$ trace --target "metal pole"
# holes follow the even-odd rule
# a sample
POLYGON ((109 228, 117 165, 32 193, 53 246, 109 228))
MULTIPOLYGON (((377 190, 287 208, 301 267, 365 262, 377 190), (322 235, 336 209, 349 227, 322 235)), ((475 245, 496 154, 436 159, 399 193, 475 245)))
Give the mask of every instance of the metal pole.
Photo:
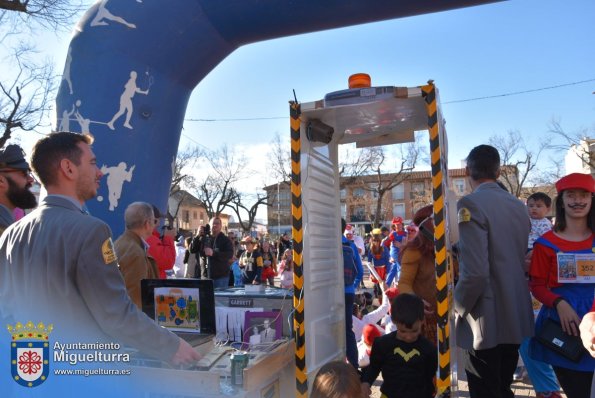
POLYGON ((280 182, 278 182, 277 185, 277 208, 278 228, 277 232, 279 236, 281 235, 280 226, 280 182))

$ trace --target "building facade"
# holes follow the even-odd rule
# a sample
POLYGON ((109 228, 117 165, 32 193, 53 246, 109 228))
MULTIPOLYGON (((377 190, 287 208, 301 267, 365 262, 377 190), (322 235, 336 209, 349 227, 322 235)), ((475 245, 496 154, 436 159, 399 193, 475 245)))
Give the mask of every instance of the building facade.
MULTIPOLYGON (((181 190, 169 196, 168 203, 168 208, 169 212, 174 218, 174 227, 179 230, 186 231, 190 231, 194 234, 201 225, 205 225, 209 223, 209 218, 206 209, 200 200, 185 190, 181 190)), ((222 223, 222 231, 227 233, 230 216, 226 214, 221 214, 220 216, 222 223)))
POLYGON ((587 138, 583 138, 576 144, 571 145, 566 154, 565 159, 565 170, 566 174, 575 173, 595 174, 595 139, 587 138))
MULTIPOLYGON (((380 184, 378 176, 342 177, 340 183, 341 216, 349 223, 369 229, 379 208, 380 214, 380 224, 388 225, 394 216, 401 216, 407 223, 419 208, 432 203, 431 171, 415 171, 408 173, 402 173, 397 177, 400 182, 391 189, 380 194, 388 182, 395 181, 394 175, 389 174, 380 176, 380 184), (382 196, 379 206, 378 196, 382 196)), ((290 183, 282 182, 264 188, 269 198, 269 203, 267 209, 268 228, 270 233, 277 235, 277 231, 291 233, 291 200, 290 183)), ((465 168, 449 169, 449 187, 455 194, 457 199, 471 192, 465 173, 465 168)))

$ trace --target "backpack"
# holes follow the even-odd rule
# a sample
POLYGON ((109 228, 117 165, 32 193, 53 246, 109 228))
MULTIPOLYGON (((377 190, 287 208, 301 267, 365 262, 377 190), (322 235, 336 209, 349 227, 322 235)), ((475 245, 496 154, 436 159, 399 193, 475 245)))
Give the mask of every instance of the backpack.
POLYGON ((352 286, 354 283, 357 274, 357 270, 354 256, 355 256, 354 251, 349 243, 342 243, 343 254, 344 278, 344 286, 352 286))

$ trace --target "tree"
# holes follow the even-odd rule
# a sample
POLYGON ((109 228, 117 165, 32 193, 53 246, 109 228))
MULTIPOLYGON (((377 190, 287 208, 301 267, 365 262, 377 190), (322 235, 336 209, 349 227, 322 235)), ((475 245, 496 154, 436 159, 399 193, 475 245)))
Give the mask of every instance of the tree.
POLYGON ((291 152, 289 138, 285 144, 282 141, 279 133, 276 133, 273 139, 270 143, 271 145, 270 149, 267 155, 268 176, 270 176, 274 181, 278 181, 284 183, 289 184, 291 180, 291 152))
POLYGON ((59 30, 70 28, 74 18, 82 9, 81 1, 57 0, 0 0, 0 50, 7 51, 8 55, 3 57, 2 62, 12 66, 12 73, 3 74, 0 78, 0 128, 2 132, 0 139, 0 148, 4 146, 16 131, 32 131, 41 126, 48 114, 50 107, 49 103, 55 92, 56 87, 52 61, 47 60, 34 62, 35 46, 28 43, 24 35, 30 36, 37 26, 59 30))
MULTIPOLYGON (((375 160, 378 156, 379 147, 368 147, 361 149, 356 149, 354 145, 341 145, 339 157, 339 175, 344 177, 341 181, 341 185, 345 185, 353 181, 359 176, 366 174, 373 170, 376 164, 375 160)), ((280 136, 277 132, 271 142, 271 148, 267 155, 268 176, 272 177, 273 181, 281 182, 286 184, 290 184, 291 178, 291 152, 289 140, 285 145, 281 140, 280 136)))
POLYGON ((82 9, 82 2, 69 0, 0 0, 0 10, 0 22, 14 29, 15 26, 27 26, 30 19, 42 26, 56 29, 59 28, 70 28, 73 19, 82 9))
POLYGON ((259 194, 256 194, 256 201, 249 207, 244 203, 249 200, 248 195, 237 194, 235 198, 230 202, 229 207, 232 208, 238 219, 239 224, 243 231, 247 233, 250 232, 255 221, 258 209, 262 205, 267 205, 268 200, 268 196, 259 194), (246 213, 248 218, 245 222, 243 221, 242 210, 246 213))
POLYGON ((341 149, 339 157, 339 174, 341 177, 341 188, 354 182, 358 177, 374 173, 377 168, 382 166, 384 159, 384 147, 367 147, 360 149, 355 148, 355 146, 346 146, 341 149))
POLYGON ((592 137, 595 133, 595 127, 589 129, 584 127, 581 131, 574 133, 569 133, 564 130, 559 120, 553 119, 549 124, 549 132, 562 139, 562 144, 552 144, 551 148, 555 150, 573 153, 581 163, 581 166, 588 168, 588 172, 592 172, 595 168, 595 141, 592 137))
POLYGON ((51 63, 47 62, 40 65, 36 64, 28 59, 28 54, 32 51, 24 46, 15 51, 11 57, 16 65, 15 74, 13 78, 7 81, 0 80, 0 125, 3 129, 0 139, 0 148, 4 146, 16 130, 31 131, 40 126, 50 110, 50 97, 55 89, 53 69, 51 63))
POLYGON ((384 198, 387 192, 391 192, 393 188, 402 183, 408 178, 420 160, 422 160, 426 152, 426 148, 421 145, 421 140, 418 133, 418 135, 413 143, 395 145, 388 147, 379 147, 375 153, 378 157, 370 160, 373 165, 369 167, 373 170, 374 184, 365 183, 365 179, 359 179, 362 189, 375 193, 376 200, 374 213, 369 215, 370 221, 374 227, 379 227, 382 220, 388 219, 392 218, 392 208, 389 212, 383 204, 384 198), (395 160, 395 165, 390 165, 387 159, 391 149, 393 149, 396 156, 390 158, 395 160))
POLYGON ((204 155, 207 161, 207 165, 206 170, 201 170, 208 176, 197 184, 197 197, 205 206, 206 211, 209 218, 219 215, 237 197, 236 183, 245 176, 248 171, 246 168, 246 159, 243 153, 237 153, 224 145, 218 150, 211 151, 205 150, 204 155))
POLYGON ((216 216, 220 215, 226 207, 230 204, 237 194, 236 190, 231 185, 229 181, 225 181, 209 175, 203 182, 198 185, 197 198, 204 204, 207 215, 209 219, 216 216))
POLYGON ((537 164, 543 151, 549 147, 545 139, 539 144, 536 151, 529 150, 523 138, 519 132, 515 130, 511 130, 504 136, 495 135, 489 138, 489 143, 498 150, 502 166, 500 174, 500 180, 509 191, 513 195, 518 198, 522 197, 523 188, 530 182, 534 183, 533 179, 537 164))
MULTIPOLYGON (((376 184, 368 189, 376 193, 376 209, 370 220, 373 226, 379 227, 382 220, 385 219, 386 210, 383 211, 383 201, 384 195, 398 185, 403 183, 409 176, 417 164, 425 154, 425 147, 420 144, 419 134, 413 142, 403 145, 399 145, 397 150, 398 156, 396 171, 387 175, 383 175, 386 158, 383 154, 375 169, 376 184)), ((392 215, 392 208, 389 213, 392 215)))
POLYGON ((196 190, 197 188, 196 178, 190 173, 195 167, 203 152, 197 147, 192 147, 188 146, 185 150, 178 152, 173 166, 173 170, 172 181, 170 187, 169 198, 179 193, 178 203, 175 209, 168 209, 168 215, 174 218, 177 216, 179 209, 188 197, 189 197, 188 190, 196 190))

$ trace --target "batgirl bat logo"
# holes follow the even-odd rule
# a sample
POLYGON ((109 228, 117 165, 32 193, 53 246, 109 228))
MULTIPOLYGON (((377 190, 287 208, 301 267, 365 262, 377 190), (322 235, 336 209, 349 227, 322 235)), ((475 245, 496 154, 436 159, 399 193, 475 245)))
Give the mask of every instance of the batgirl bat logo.
POLYGON ((416 355, 421 356, 420 352, 416 349, 412 349, 409 353, 405 353, 400 347, 396 347, 398 348, 395 348, 393 354, 397 354, 399 355, 407 362, 416 355))

